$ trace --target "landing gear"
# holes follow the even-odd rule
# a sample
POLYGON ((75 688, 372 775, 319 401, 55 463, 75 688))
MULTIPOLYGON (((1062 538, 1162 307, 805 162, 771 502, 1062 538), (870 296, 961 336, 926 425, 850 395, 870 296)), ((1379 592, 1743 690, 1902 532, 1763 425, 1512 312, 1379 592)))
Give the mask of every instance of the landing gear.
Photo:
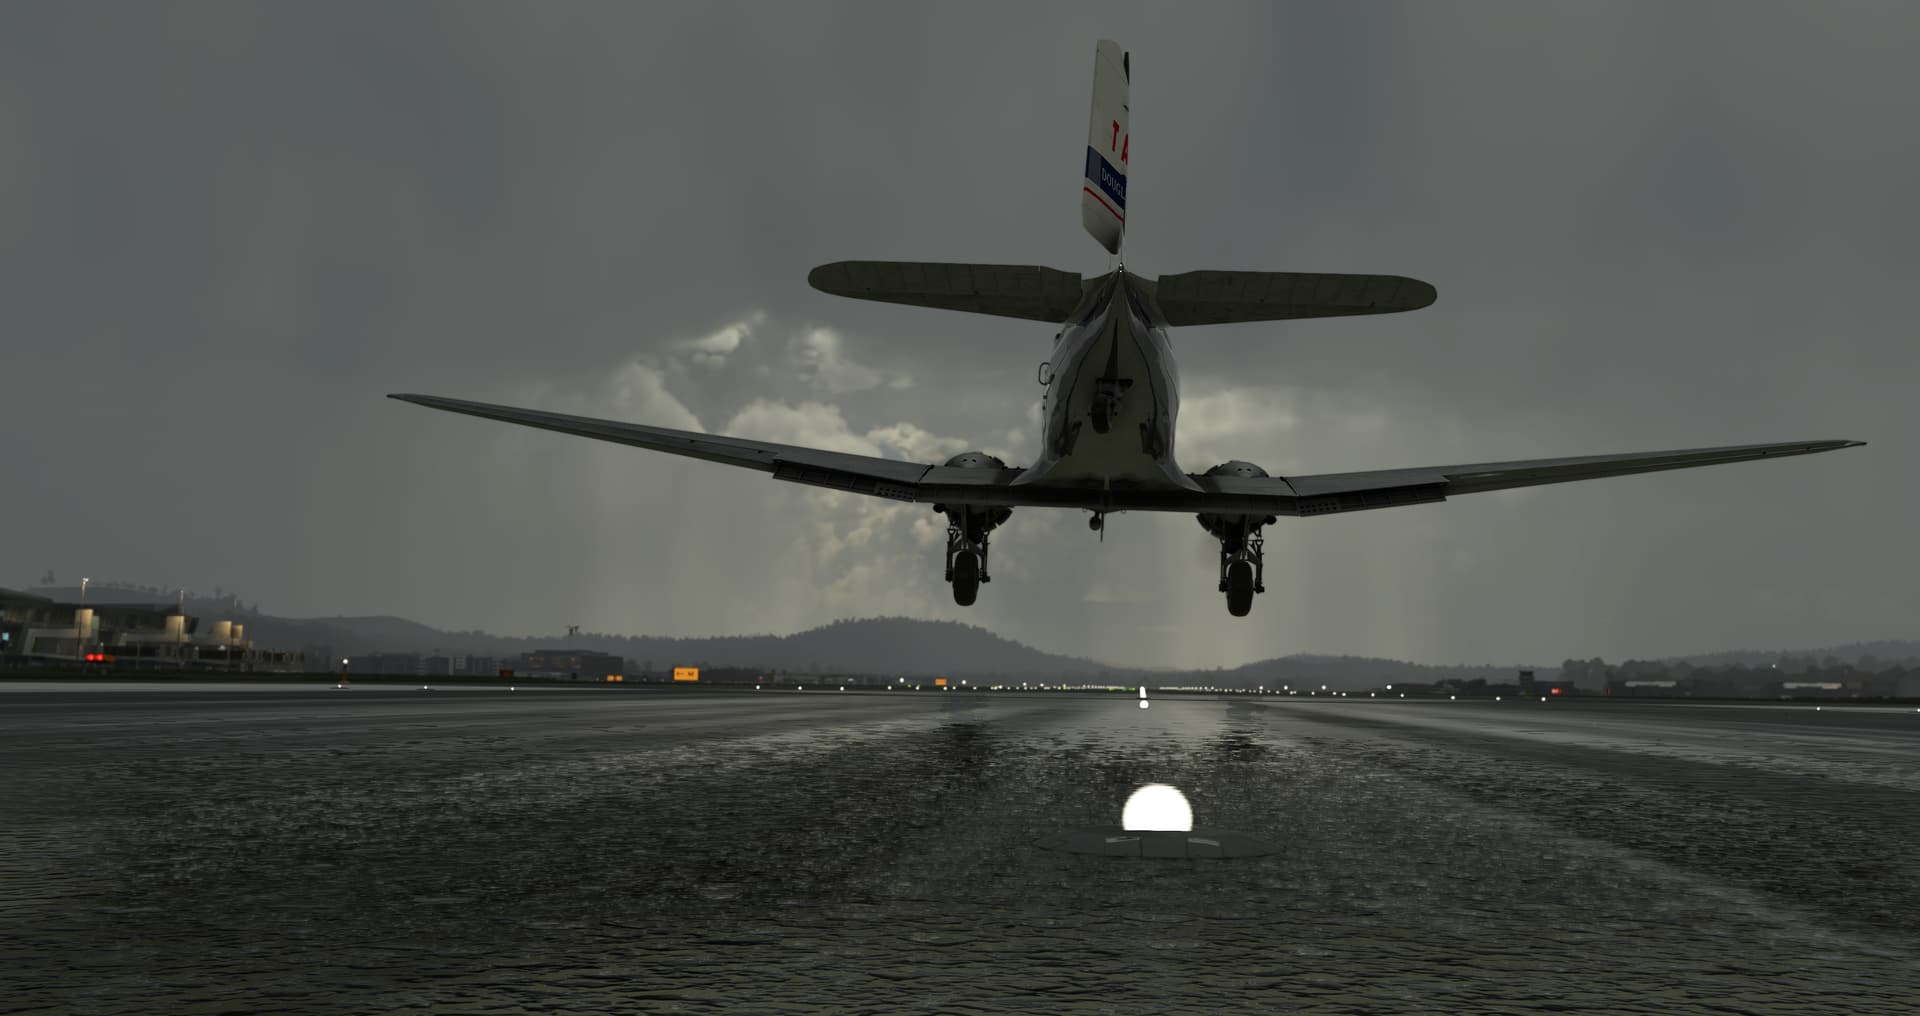
POLYGON ((983 573, 983 555, 970 550, 963 549, 951 553, 948 579, 951 583, 955 602, 962 606, 971 606, 976 600, 979 586, 985 577, 983 573))
POLYGON ((1232 616, 1243 617, 1249 615, 1256 586, 1254 566, 1247 560, 1236 560, 1229 563, 1222 587, 1226 592, 1229 612, 1232 616))
POLYGON ((991 581, 987 566, 990 531, 1010 517, 1011 509, 964 506, 935 505, 935 510, 947 515, 949 521, 945 565, 945 578, 951 585, 956 604, 969 607, 976 601, 980 584, 991 581))
POLYGON ((1201 516, 1201 524, 1221 541, 1219 591, 1225 593, 1230 614, 1236 618, 1249 615, 1254 595, 1264 592, 1264 540, 1260 533, 1260 526, 1277 520, 1272 516, 1201 516))

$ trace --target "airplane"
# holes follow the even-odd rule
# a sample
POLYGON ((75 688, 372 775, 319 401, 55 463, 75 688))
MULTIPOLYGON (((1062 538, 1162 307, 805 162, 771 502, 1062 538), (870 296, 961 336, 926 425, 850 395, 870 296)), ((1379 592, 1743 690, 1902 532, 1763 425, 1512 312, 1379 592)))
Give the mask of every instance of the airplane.
MULTIPOLYGON (((1114 270, 1092 278, 1041 266, 843 260, 813 269, 808 283, 825 294, 1059 324, 1049 361, 1040 364, 1044 433, 1038 460, 1020 468, 977 450, 938 463, 917 463, 417 394, 388 396, 423 406, 768 472, 774 479, 933 506, 949 522, 944 574, 957 604, 972 605, 988 575, 989 535, 1021 507, 1089 510, 1089 528, 1102 532, 1107 514, 1125 511, 1190 512, 1220 544, 1218 586, 1233 617, 1248 616, 1255 595, 1265 591, 1262 527, 1289 518, 1440 502, 1469 493, 1821 452, 1865 444, 1859 441, 1829 440, 1279 477, 1248 461, 1235 460, 1187 474, 1173 457, 1179 390, 1169 332, 1171 327, 1404 312, 1430 306, 1438 292, 1425 282, 1402 276, 1197 270, 1150 279, 1127 272, 1122 258, 1114 270)), ((1093 100, 1080 196, 1083 226, 1109 254, 1119 257, 1126 228, 1130 55, 1111 40, 1096 43, 1093 100)))

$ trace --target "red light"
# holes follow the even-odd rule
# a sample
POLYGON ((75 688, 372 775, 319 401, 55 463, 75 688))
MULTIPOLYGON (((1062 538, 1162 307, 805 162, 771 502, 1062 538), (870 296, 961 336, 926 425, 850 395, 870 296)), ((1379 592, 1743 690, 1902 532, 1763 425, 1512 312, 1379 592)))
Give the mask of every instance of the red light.
POLYGON ((1550 689, 1550 694, 1554 695, 1558 695, 1562 694, 1562 689, 1558 687, 1554 687, 1550 689))

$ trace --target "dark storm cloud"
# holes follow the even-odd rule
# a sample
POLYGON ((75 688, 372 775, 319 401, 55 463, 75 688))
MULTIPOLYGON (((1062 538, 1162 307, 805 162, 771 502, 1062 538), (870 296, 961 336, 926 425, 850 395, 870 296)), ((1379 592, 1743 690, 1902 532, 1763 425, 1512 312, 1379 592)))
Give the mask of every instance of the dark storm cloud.
POLYGON ((1102 6, 706 5, 9 5, 0 10, 0 266, 8 354, 0 400, 16 448, 8 471, 6 585, 56 570, 237 589, 279 612, 390 611, 457 628, 711 633, 780 630, 880 612, 967 619, 1051 649, 1121 659, 1220 664, 1300 649, 1452 660, 1665 652, 1904 635, 1916 608, 1899 508, 1920 494, 1901 442, 1919 423, 1904 381, 1920 370, 1903 295, 1915 264, 1917 135, 1901 128, 1920 79, 1906 51, 1920 17, 1897 5, 1512 5, 1474 5, 1102 6), (1191 470, 1231 456, 1311 472, 1816 437, 1868 438, 1870 448, 1825 457, 1540 489, 1273 527, 1260 625, 1231 622, 1213 590, 1211 546, 1189 518, 1123 517, 1097 545, 1075 516, 1022 511, 996 539, 996 581, 971 613, 947 603, 931 512, 773 485, 760 476, 425 412, 379 396, 414 389, 925 458, 969 446, 1029 456, 1047 326, 835 301, 805 287, 807 268, 840 257, 1037 262, 1094 274, 1107 262, 1077 229, 1074 194, 1093 40, 1104 35, 1134 51, 1131 268, 1150 274, 1205 267, 1402 272, 1435 282, 1441 302, 1411 316, 1184 331, 1181 460, 1191 470))

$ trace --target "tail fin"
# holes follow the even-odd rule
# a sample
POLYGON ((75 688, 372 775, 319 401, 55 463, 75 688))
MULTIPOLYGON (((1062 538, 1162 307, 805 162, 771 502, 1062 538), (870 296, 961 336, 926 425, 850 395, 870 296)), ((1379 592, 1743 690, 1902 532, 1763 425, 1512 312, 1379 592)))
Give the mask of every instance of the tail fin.
POLYGON ((1081 200, 1083 227, 1111 253, 1119 254, 1125 230, 1130 63, 1129 56, 1114 40, 1097 41, 1092 107, 1081 200))

